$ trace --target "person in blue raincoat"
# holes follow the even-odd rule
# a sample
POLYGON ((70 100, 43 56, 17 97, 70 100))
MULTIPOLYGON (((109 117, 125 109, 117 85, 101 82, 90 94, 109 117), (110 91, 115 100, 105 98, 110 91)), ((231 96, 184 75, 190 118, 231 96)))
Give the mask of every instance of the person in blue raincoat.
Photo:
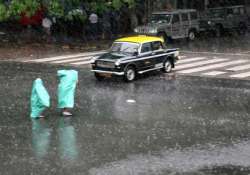
POLYGON ((38 118, 45 117, 42 114, 46 108, 48 108, 50 105, 50 97, 46 89, 43 84, 42 80, 39 78, 37 78, 33 83, 32 91, 31 96, 31 104, 30 102, 31 108, 31 112, 30 117, 33 118, 38 118))
POLYGON ((74 70, 60 70, 56 73, 59 78, 58 93, 58 108, 62 109, 62 115, 65 116, 72 116, 72 113, 68 110, 71 109, 74 107, 74 101, 75 91, 78 80, 78 72, 74 70))

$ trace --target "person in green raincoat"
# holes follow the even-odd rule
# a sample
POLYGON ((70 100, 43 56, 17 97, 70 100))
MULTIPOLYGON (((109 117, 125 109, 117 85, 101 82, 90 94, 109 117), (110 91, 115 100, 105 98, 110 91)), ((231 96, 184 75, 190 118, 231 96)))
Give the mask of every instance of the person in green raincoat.
POLYGON ((33 83, 31 97, 31 104, 30 102, 31 108, 31 112, 30 117, 32 118, 36 118, 45 117, 42 114, 44 110, 50 106, 50 97, 46 89, 43 84, 42 80, 39 78, 37 78, 33 83))
POLYGON ((68 110, 71 109, 74 107, 74 101, 75 91, 78 80, 78 72, 74 70, 59 70, 57 71, 57 75, 59 78, 59 82, 60 80, 58 87, 58 108, 62 109, 62 115, 65 116, 72 116, 72 113, 68 110))

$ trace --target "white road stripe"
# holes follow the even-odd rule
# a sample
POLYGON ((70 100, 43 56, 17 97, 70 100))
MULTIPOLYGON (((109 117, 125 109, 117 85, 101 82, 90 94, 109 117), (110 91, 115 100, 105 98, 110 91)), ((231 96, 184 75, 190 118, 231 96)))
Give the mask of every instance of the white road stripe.
POLYGON ((61 60, 70 58, 81 57, 93 56, 98 55, 106 52, 104 51, 100 51, 96 52, 88 52, 77 54, 67 55, 52 57, 38 59, 28 60, 24 62, 48 62, 57 60, 61 60))
POLYGON ((189 62, 203 60, 208 58, 204 57, 196 57, 194 58, 187 58, 177 61, 177 64, 188 63, 189 62))
POLYGON ((180 59, 186 58, 186 56, 179 56, 180 59))
POLYGON ((216 63, 228 60, 229 59, 212 59, 210 60, 202 61, 194 63, 185 64, 181 65, 177 65, 175 70, 179 70, 193 67, 200 66, 213 63, 216 63))
POLYGON ((211 76, 222 75, 220 74, 224 74, 227 72, 217 71, 210 71, 212 72, 203 73, 203 75, 211 76))
POLYGON ((238 66, 230 68, 226 69, 228 70, 235 71, 245 70, 250 68, 250 64, 248 64, 246 65, 238 66))
POLYGON ((56 63, 54 64, 61 63, 68 63, 78 61, 84 61, 89 60, 93 57, 90 56, 89 57, 85 57, 77 58, 73 59, 75 58, 71 59, 65 59, 67 60, 54 61, 50 63, 56 63))
POLYGON ((210 65, 200 67, 191 69, 189 69, 181 71, 177 71, 178 73, 182 73, 185 74, 199 72, 207 70, 211 70, 212 69, 224 67, 236 64, 245 63, 243 62, 248 62, 248 60, 236 60, 238 61, 233 61, 222 63, 210 65))
POLYGON ((230 76, 230 77, 235 78, 243 78, 250 77, 250 72, 243 72, 245 73, 235 74, 230 76))
POLYGON ((72 65, 81 65, 90 64, 92 62, 90 61, 84 61, 80 62, 70 63, 72 65))

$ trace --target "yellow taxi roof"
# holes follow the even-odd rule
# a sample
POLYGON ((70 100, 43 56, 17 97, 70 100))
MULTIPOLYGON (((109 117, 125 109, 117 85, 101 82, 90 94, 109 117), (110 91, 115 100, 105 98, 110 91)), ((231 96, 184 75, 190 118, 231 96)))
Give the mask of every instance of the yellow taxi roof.
POLYGON ((126 42, 141 43, 150 42, 157 41, 164 42, 164 40, 163 39, 159 37, 149 36, 132 36, 130 37, 126 37, 115 40, 115 42, 126 42))

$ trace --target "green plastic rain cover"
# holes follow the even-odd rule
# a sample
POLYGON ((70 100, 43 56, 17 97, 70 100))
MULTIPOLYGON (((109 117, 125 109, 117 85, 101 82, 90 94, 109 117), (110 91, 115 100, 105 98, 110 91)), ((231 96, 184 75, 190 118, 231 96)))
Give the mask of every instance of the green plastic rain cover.
POLYGON ((50 99, 49 95, 47 91, 43 85, 43 83, 41 79, 39 78, 37 78, 33 83, 31 98, 31 118, 35 118, 39 117, 44 110, 48 107, 50 106, 50 99))
POLYGON ((58 87, 58 107, 61 108, 73 108, 74 106, 74 97, 76 86, 78 79, 78 72, 74 70, 59 70, 57 73, 58 76, 60 81, 58 87))

